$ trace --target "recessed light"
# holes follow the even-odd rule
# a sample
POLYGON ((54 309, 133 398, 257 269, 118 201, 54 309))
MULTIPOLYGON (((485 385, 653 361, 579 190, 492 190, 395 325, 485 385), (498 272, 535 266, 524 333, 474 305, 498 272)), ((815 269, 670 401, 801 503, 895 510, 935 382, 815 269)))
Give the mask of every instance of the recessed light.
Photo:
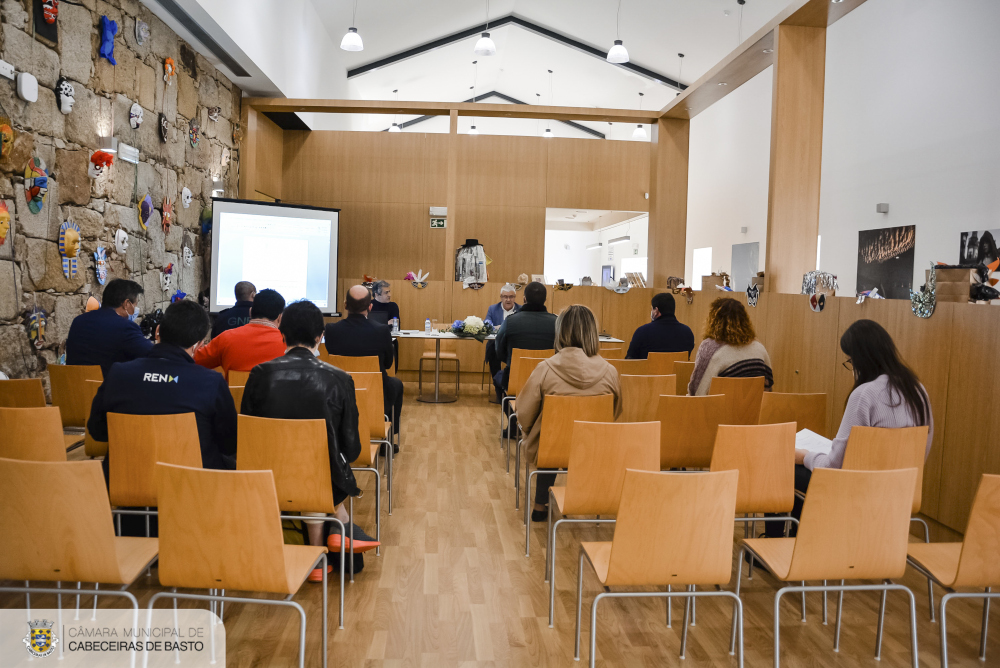
POLYGON ((833 5, 834 4, 838 4, 843 2, 843 0, 832 0, 833 5))
POLYGON ((720 86, 725 86, 729 85, 725 82, 721 82, 717 84, 720 86))
POLYGON ((768 54, 773 53, 773 49, 765 49, 764 48, 763 53, 768 54))

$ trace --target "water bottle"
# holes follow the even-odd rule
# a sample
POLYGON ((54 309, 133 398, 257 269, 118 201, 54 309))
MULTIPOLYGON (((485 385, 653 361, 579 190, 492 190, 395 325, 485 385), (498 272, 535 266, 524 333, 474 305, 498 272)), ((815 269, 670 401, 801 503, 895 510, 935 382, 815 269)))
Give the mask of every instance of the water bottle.
POLYGON ((431 321, 428 317, 425 321, 425 334, 430 335, 431 333, 431 321))
POLYGON ((392 332, 396 334, 400 333, 400 327, 399 318, 393 318, 392 321, 392 332))

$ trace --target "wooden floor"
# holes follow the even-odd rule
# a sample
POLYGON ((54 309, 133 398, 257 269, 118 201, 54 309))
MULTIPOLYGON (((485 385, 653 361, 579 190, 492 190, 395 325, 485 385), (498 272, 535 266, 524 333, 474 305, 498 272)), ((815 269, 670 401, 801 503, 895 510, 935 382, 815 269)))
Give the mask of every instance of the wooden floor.
MULTIPOLYGON (((522 514, 514 510, 513 477, 506 474, 499 448, 498 409, 474 386, 463 387, 463 396, 456 404, 430 405, 415 402, 415 387, 408 386, 402 421, 402 449, 395 461, 394 515, 384 517, 382 556, 366 555, 366 568, 347 589, 345 631, 336 630, 337 584, 330 582, 330 666, 572 666, 578 541, 610 540, 612 528, 563 529, 559 545, 555 629, 547 625, 548 587, 543 581, 545 524, 533 529, 531 559, 524 558, 522 514)), ((598 616, 597 665, 737 666, 736 659, 727 653, 732 606, 704 598, 697 607, 697 626, 690 628, 686 661, 679 660, 681 605, 675 605, 673 628, 667 628, 663 599, 627 599, 602 602, 598 616)), ((902 595, 889 596, 882 661, 873 660, 878 595, 872 593, 847 596, 840 653, 832 652, 836 597, 830 596, 829 625, 822 625, 820 594, 809 596, 807 624, 800 621, 798 598, 786 597, 782 613, 782 665, 787 667, 838 666, 910 666, 907 606, 902 595)), ((283 608, 227 605, 228 666, 294 666, 298 632, 298 616, 283 608)), ((773 602, 777 581, 757 570, 751 582, 744 577, 746 666, 771 666, 773 659, 773 602)), ((950 662, 952 666, 1000 666, 1000 610, 993 611, 987 663, 977 660, 981 605, 960 600, 951 604, 949 618, 950 662)), ((928 622, 926 582, 909 571, 903 581, 917 595, 920 666, 939 666, 938 625, 928 622)), ((319 586, 307 583, 296 597, 309 615, 306 666, 319 666, 319 586)), ((600 587, 590 571, 584 581, 584 634, 581 659, 586 662, 590 604, 600 587)), ((143 606, 157 587, 155 570, 131 587, 143 606)), ((359 525, 374 534, 374 525, 366 501, 356 503, 359 525)), ((23 597, 3 596, 1 607, 22 607, 23 597)), ((32 597, 35 605, 52 603, 32 597)), ((363 485, 371 476, 358 476, 363 485)))

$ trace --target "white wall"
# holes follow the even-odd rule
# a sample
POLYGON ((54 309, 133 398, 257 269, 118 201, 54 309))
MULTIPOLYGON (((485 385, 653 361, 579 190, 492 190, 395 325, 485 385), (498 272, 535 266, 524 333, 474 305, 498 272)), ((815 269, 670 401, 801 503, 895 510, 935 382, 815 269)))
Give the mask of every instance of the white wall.
POLYGON ((590 276, 597 286, 601 283, 603 265, 614 264, 616 280, 622 276, 622 259, 648 257, 648 214, 638 219, 628 223, 621 223, 596 232, 546 229, 545 233, 544 272, 547 281, 553 283, 560 278, 579 286, 582 276, 590 276), (628 242, 608 247, 608 240, 628 235, 632 239, 628 242), (586 246, 596 242, 604 243, 600 249, 586 250, 586 246), (613 260, 609 260, 609 251, 613 251, 613 260), (633 248, 633 244, 638 244, 638 249, 633 248))

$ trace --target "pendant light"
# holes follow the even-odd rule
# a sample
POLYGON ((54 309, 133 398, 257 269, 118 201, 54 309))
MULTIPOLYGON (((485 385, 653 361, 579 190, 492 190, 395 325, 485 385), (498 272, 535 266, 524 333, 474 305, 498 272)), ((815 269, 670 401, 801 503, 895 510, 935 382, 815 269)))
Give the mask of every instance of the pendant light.
MULTIPOLYGON (((473 61, 474 69, 474 84, 472 88, 473 92, 473 96, 472 101, 474 104, 477 100, 477 90, 478 61, 473 61)), ((473 120, 473 123, 469 131, 469 135, 478 135, 479 132, 473 120)))
POLYGON ((343 38, 340 47, 342 50, 356 52, 363 50, 363 43, 362 39, 353 25, 356 24, 356 16, 357 0, 355 0, 354 7, 354 11, 352 21, 352 25, 343 38))
MULTIPOLYGON (((550 81, 550 105, 552 105, 554 100, 553 85, 552 80, 553 70, 548 70, 549 77, 550 81)), ((551 129, 551 120, 547 120, 547 126, 543 135, 543 137, 547 138, 551 138, 554 136, 551 129)))
MULTIPOLYGON (((396 132, 401 132, 401 128, 397 122, 396 123, 397 118, 395 113, 393 117, 393 122, 391 126, 388 131, 391 133, 396 132)), ((395 99, 398 103, 398 89, 396 89, 392 92, 395 94, 395 99)))
POLYGON ((678 90, 676 95, 680 95, 681 91, 681 87, 683 78, 682 74, 683 70, 683 65, 685 54, 683 53, 678 53, 679 62, 678 85, 678 90))
POLYGON ((486 24, 487 32, 482 33, 474 48, 474 54, 481 56, 492 56, 496 54, 496 45, 490 37, 490 33, 488 32, 489 10, 489 0, 487 0, 487 11, 486 24))
POLYGON ((609 63, 621 64, 629 62, 629 55, 620 38, 620 18, 621 0, 619 0, 616 22, 617 28, 616 36, 618 37, 609 51, 606 58, 609 63))
MULTIPOLYGON (((632 137, 633 140, 646 140, 647 136, 642 124, 638 124, 636 129, 634 131, 632 137)), ((641 112, 642 106, 642 98, 645 93, 639 92, 639 109, 641 112)))

